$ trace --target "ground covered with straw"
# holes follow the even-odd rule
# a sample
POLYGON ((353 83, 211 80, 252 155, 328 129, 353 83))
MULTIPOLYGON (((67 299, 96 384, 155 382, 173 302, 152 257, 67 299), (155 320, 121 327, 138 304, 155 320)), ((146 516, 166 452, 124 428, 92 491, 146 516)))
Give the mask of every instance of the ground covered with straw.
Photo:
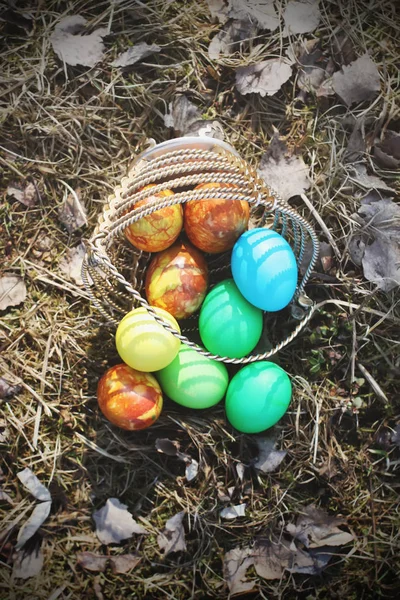
POLYGON ((250 598, 396 598, 400 592, 399 420, 400 318, 397 286, 382 289, 350 256, 349 240, 367 226, 355 218, 362 198, 374 187, 350 178, 349 152, 388 188, 395 203, 396 168, 374 162, 373 147, 388 129, 398 133, 398 25, 391 2, 322 2, 318 27, 311 33, 283 36, 280 27, 272 32, 261 29, 214 60, 209 57, 208 44, 223 26, 211 15, 207 2, 181 2, 165 0, 106 2, 52 0, 43 4, 24 2, 2 13, 0 156, 0 277, 15 276, 26 285, 26 299, 0 311, 0 375, 8 386, 0 400, 0 597, 5 600, 117 598, 225 598, 239 589, 232 580, 225 554, 280 537, 289 541, 288 532, 309 505, 315 505, 327 515, 341 518, 341 531, 351 534, 333 549, 330 564, 301 573, 284 570, 279 577, 267 578, 251 564, 243 576, 250 598), (292 197, 289 203, 314 224, 326 252, 312 274, 306 293, 321 306, 300 336, 273 358, 291 375, 294 391, 291 407, 276 429, 277 448, 287 452, 279 466, 267 474, 254 466, 259 451, 254 436, 237 433, 225 420, 223 403, 207 411, 190 411, 167 400, 161 418, 148 430, 129 433, 112 426, 98 411, 96 384, 107 368, 120 362, 114 346, 115 328, 104 323, 78 279, 68 275, 69 252, 91 235, 105 200, 126 173, 134 155, 143 150, 151 137, 158 143, 181 133, 163 119, 180 94, 197 107, 203 120, 219 122, 226 139, 256 168, 276 132, 287 145, 287 156, 301 156, 308 170, 309 189, 292 197), (274 95, 241 94, 235 86, 236 69, 283 55, 309 40, 317 40, 325 56, 331 56, 339 33, 347 38, 355 58, 368 52, 380 71, 380 91, 372 99, 347 105, 334 94, 317 96, 314 88, 299 96, 297 65, 291 77, 274 95), (106 27, 104 58, 92 67, 64 65, 52 48, 51 36, 58 21, 68 15, 84 16, 88 33, 106 27), (135 534, 119 544, 101 544, 91 515, 111 498, 119 499, 148 534, 135 534), (28 467, 51 493, 51 513, 22 549, 16 550, 18 533, 37 503, 16 475, 28 467), (141 559, 127 573, 85 568, 78 559, 85 551, 104 557, 131 554, 141 559), (168 519, 181 512, 186 549, 164 553, 158 541, 168 519), (156 439, 178 441, 181 450, 199 463, 198 475, 187 482, 184 461, 157 450, 156 439), (126 69, 110 65, 123 52, 142 41, 162 48, 126 69), (33 577, 16 576, 16 558, 41 552, 44 564, 33 577), (77 227, 62 218, 62 206, 77 195, 88 214, 77 227), (221 517, 221 509, 246 503, 245 515, 229 520, 221 517), (359 124, 359 146, 354 150, 354 124, 359 124), (25 205, 13 189, 26 190, 25 205))

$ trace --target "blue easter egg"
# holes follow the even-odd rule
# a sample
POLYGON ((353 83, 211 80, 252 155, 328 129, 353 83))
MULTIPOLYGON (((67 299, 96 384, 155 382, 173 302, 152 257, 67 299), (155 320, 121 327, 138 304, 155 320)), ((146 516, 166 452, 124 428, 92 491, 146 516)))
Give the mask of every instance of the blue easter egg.
POLYGON ((263 228, 255 228, 244 233, 237 241, 232 252, 231 266, 233 278, 241 294, 253 305, 265 311, 277 311, 287 306, 292 299, 296 290, 298 273, 296 259, 294 254, 288 242, 274 230, 263 228))

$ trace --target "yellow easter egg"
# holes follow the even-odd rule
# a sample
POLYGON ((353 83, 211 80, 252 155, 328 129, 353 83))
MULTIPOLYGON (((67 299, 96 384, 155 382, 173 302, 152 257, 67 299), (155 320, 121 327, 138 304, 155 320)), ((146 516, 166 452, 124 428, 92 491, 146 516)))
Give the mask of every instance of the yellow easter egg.
MULTIPOLYGON (((118 353, 123 361, 132 368, 144 372, 150 372, 162 369, 172 362, 177 354, 181 343, 179 339, 169 332, 151 316, 145 308, 141 307, 133 310, 123 317, 118 326, 115 339, 118 353)), ((159 308, 155 308, 156 313, 180 333, 180 328, 174 317, 164 310, 159 308)))

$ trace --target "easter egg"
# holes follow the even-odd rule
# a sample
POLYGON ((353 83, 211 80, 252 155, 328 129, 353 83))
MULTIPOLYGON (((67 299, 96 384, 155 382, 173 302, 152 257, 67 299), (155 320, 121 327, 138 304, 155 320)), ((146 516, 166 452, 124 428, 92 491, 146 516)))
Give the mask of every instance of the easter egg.
POLYGON ((161 389, 155 377, 151 374, 137 371, 124 364, 119 364, 109 369, 100 379, 97 388, 97 398, 100 409, 106 418, 112 423, 126 430, 138 430, 147 428, 155 422, 160 415, 163 404, 163 398, 161 389))
POLYGON ((207 295, 202 305, 199 320, 199 330, 202 341, 207 350, 215 354, 232 358, 241 358, 247 355, 257 344, 261 336, 263 325, 263 314, 261 310, 252 305, 242 296, 233 280, 229 279, 218 283, 207 295))
MULTIPOLYGON (((171 246, 177 239, 181 231, 183 224, 183 212, 181 204, 176 204, 156 211, 147 216, 143 217, 129 226, 124 230, 124 234, 130 243, 139 249, 148 252, 159 252, 171 246)), ((131 210, 141 207, 158 199, 166 198, 175 195, 171 190, 166 189, 154 195, 150 195, 146 198, 136 203, 131 210)), ((142 191, 149 190, 155 186, 155 184, 151 184, 144 187, 142 191)))
MULTIPOLYGON (((238 238, 247 228, 250 213, 247 201, 216 199, 188 201, 184 208, 184 227, 189 240, 199 249, 208 253, 220 253, 231 249, 238 238)), ((210 182, 198 185, 195 189, 221 188, 238 188, 235 184, 210 182)))
POLYGON ((210 359, 200 354, 186 345, 182 344, 177 356, 167 367, 160 371, 156 375, 163 391, 175 402, 186 407, 197 409, 208 408, 215 405, 224 397, 228 384, 228 373, 224 364, 210 359))
POLYGON ((233 278, 243 296, 253 305, 265 311, 277 311, 287 306, 292 299, 296 290, 298 273, 295 256, 288 242, 279 234, 271 229, 256 228, 244 233, 237 241, 232 251, 231 266, 233 278))
MULTIPOLYGON (((115 340, 118 353, 123 361, 132 368, 141 371, 147 372, 159 370, 168 365, 175 357, 178 352, 181 343, 179 339, 169 332, 150 315, 146 309, 142 307, 131 311, 121 320, 118 326, 115 340)), ((156 308, 157 314, 171 326, 180 333, 179 325, 173 317, 164 310, 156 308)))
POLYGON ((237 430, 246 433, 258 433, 275 425, 286 412, 291 399, 292 389, 290 380, 286 372, 276 364, 264 361, 247 365, 234 375, 230 383, 226 395, 226 414, 229 421, 237 430))
POLYGON ((146 274, 145 289, 149 304, 166 310, 177 319, 187 318, 199 308, 205 296, 208 282, 208 270, 206 262, 201 253, 188 243, 177 243, 166 250, 156 255, 151 261, 146 274))

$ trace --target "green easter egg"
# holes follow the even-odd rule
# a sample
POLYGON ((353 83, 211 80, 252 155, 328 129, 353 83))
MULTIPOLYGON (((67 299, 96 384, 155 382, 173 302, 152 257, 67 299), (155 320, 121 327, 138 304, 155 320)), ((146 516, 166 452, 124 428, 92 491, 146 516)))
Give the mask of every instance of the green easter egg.
POLYGON ((224 397, 229 381, 227 369, 224 364, 210 359, 201 355, 186 345, 182 344, 177 356, 168 366, 156 373, 156 377, 167 396, 179 404, 190 408, 199 409, 208 408, 215 405, 224 397))
POLYGON ((263 325, 263 314, 261 310, 252 305, 242 296, 233 280, 229 279, 218 283, 206 297, 202 306, 199 319, 199 330, 202 341, 207 350, 214 354, 231 358, 242 358, 251 352, 257 344, 261 336, 263 325))
POLYGON ((231 380, 226 395, 226 415, 231 424, 239 431, 245 433, 259 433, 273 426, 280 420, 287 410, 291 399, 292 389, 289 377, 283 369, 274 363, 263 361, 250 364, 241 369, 231 380))

